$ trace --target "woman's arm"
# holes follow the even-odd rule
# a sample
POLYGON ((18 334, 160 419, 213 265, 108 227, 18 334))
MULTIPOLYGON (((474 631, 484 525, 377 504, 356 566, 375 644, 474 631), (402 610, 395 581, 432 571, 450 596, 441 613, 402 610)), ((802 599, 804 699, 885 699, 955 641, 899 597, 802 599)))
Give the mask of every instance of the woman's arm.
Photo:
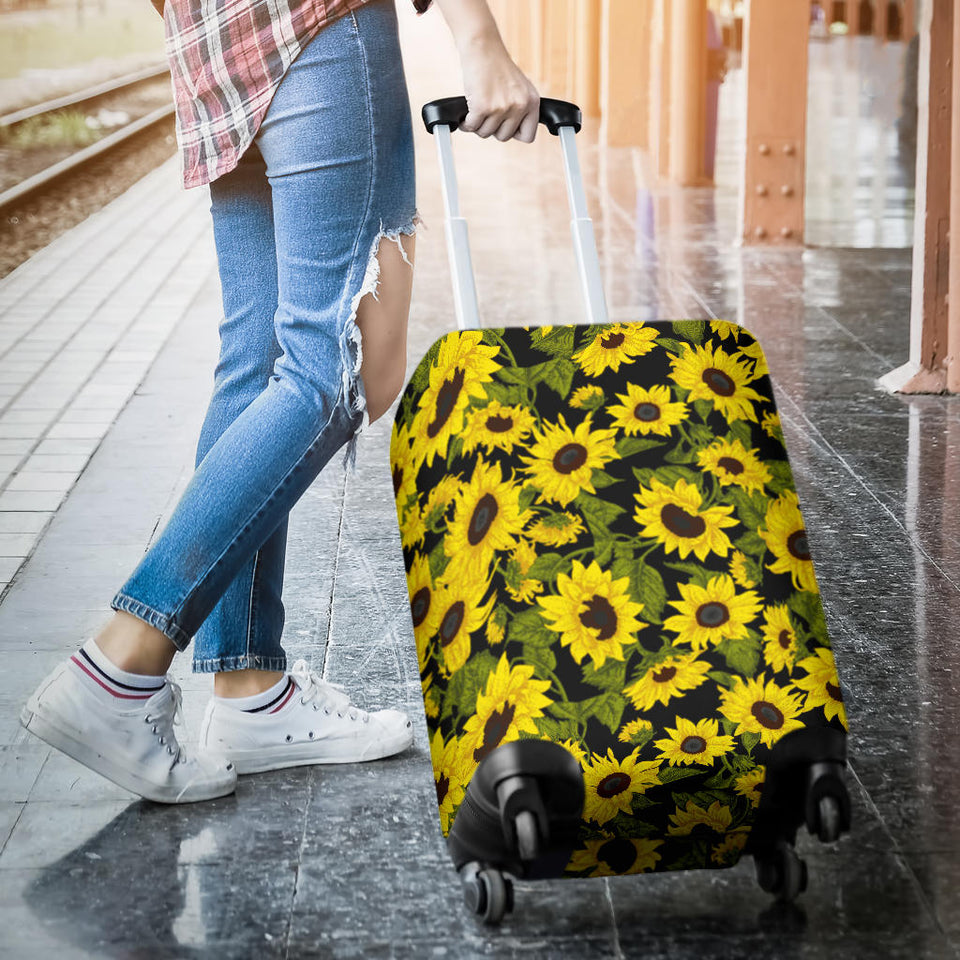
POLYGON ((513 138, 529 143, 535 139, 539 110, 539 94, 532 83, 513 61, 506 49, 486 0, 435 0, 447 22, 458 48, 465 94, 469 109, 468 115, 460 128, 485 138, 493 135, 501 142, 513 138))

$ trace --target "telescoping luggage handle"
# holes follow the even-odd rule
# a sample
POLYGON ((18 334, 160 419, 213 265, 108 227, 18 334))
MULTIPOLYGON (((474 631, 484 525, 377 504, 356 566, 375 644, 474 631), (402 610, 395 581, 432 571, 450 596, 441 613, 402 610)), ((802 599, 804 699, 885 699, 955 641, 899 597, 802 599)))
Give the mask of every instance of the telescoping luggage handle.
MULTIPOLYGON (((428 131, 436 136, 446 214, 446 237, 453 278, 455 309, 459 330, 481 327, 466 221, 460 214, 458 189, 453 156, 451 134, 467 116, 468 106, 465 97, 452 97, 429 102, 422 109, 422 117, 428 131)), ((571 229, 588 324, 607 323, 607 313, 592 222, 588 214, 575 139, 581 125, 581 111, 574 103, 541 97, 539 122, 545 125, 551 134, 559 136, 563 154, 568 196, 571 210, 571 229)))

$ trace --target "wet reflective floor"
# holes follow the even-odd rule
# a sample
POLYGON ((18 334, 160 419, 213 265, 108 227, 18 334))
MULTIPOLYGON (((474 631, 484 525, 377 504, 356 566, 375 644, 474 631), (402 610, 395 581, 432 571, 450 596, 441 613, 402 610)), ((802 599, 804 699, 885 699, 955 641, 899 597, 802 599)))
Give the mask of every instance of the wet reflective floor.
MULTIPOLYGON (((49 668, 104 622, 108 603, 187 480, 216 356, 217 289, 209 234, 190 255, 204 282, 169 302, 182 316, 146 376, 105 437, 0 606, 0 956, 15 958, 449 957, 644 958, 957 957, 960 946, 960 824, 956 815, 960 768, 960 650, 960 400, 890 396, 875 381, 907 359, 910 253, 903 249, 756 250, 733 245, 737 195, 727 188, 681 192, 644 183, 642 160, 629 151, 603 151, 588 128, 581 148, 612 314, 616 319, 723 317, 746 325, 766 348, 849 710, 853 831, 826 848, 801 835, 811 883, 794 907, 778 908, 758 889, 748 861, 728 871, 518 885, 516 909, 499 930, 489 931, 466 914, 439 830, 387 458, 389 415, 361 439, 356 476, 332 463, 290 514, 285 646, 346 687, 361 705, 404 704, 415 720, 416 744, 403 756, 375 764, 282 771, 243 778, 234 797, 178 809, 137 800, 26 735, 15 721, 22 702, 49 668)), ((457 150, 485 322, 489 325, 580 321, 557 141, 542 135, 532 147, 458 139, 457 150)), ((419 235, 408 369, 453 321, 432 141, 418 136, 419 203, 427 226, 419 235)), ((186 660, 175 667, 185 692, 185 742, 194 743, 210 677, 192 676, 186 660)), ((414 103, 439 94, 429 68, 411 71, 414 103)), ((161 170, 154 189, 174 191, 176 178, 161 170)), ((179 241, 173 229, 156 243, 162 252, 179 241)))

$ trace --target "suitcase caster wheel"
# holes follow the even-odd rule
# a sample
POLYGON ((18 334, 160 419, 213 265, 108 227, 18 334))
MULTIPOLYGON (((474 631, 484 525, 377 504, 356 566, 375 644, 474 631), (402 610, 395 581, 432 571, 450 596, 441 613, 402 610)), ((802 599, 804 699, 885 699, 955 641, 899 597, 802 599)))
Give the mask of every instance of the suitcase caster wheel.
POLYGON ((516 835, 518 852, 521 860, 528 862, 534 860, 539 856, 541 846, 538 826, 536 817, 531 811, 520 811, 513 822, 516 835))
POLYGON ((498 925, 513 906, 513 893, 512 884, 499 870, 484 868, 464 882, 463 887, 464 903, 469 911, 488 925, 498 925))
POLYGON ((812 825, 811 833, 816 833, 822 843, 830 843, 835 841, 840 837, 842 826, 842 815, 841 806, 836 797, 826 795, 820 798, 817 808, 816 823, 812 825))
POLYGON ((758 883, 764 891, 772 894, 779 903, 791 903, 807 888, 808 878, 807 865, 796 853, 792 846, 781 840, 772 852, 755 858, 758 883))

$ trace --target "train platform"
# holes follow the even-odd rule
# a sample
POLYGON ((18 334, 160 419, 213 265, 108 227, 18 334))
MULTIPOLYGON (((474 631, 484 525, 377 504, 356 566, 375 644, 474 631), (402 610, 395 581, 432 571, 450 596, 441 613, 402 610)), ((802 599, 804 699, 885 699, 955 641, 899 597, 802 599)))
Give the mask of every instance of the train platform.
MULTIPOLYGON (((195 445, 213 382, 221 307, 205 189, 182 192, 171 161, 0 282, 0 656, 0 956, 11 958, 411 958, 536 957, 549 958, 948 958, 960 956, 960 830, 956 813, 960 765, 960 647, 960 409, 955 398, 889 395, 876 382, 907 359, 910 303, 911 184, 883 91, 898 83, 898 45, 850 38, 832 41, 812 57, 813 103, 845 103, 846 114, 811 142, 809 247, 761 250, 736 245, 736 70, 723 87, 717 189, 651 186, 637 151, 603 148, 590 124, 582 134, 582 156, 612 319, 725 318, 749 327, 766 349, 848 706, 854 822, 852 833, 828 848, 800 836, 811 884, 795 905, 778 907, 758 889, 748 860, 727 871, 517 885, 517 909, 494 931, 468 916, 441 837, 388 461, 389 413, 360 438, 355 475, 333 460, 291 512, 285 588, 287 651, 344 686, 361 706, 400 705, 415 719, 415 745, 400 757, 367 765, 302 768, 242 778, 235 797, 172 808, 139 800, 30 737, 18 724, 19 709, 42 676, 106 621, 110 599, 167 518, 192 473, 195 445), (862 159, 856 176, 830 158, 852 150, 862 159)), ((533 146, 457 138, 464 211, 469 223, 484 322, 489 326, 581 322, 557 143, 542 131, 533 146)), ((434 144, 417 130, 418 191, 424 224, 418 235, 408 371, 453 320, 434 144)), ((426 37, 437 55, 407 57, 413 104, 456 89, 456 64, 440 33, 426 37)), ((180 657, 171 672, 184 689, 183 743, 192 747, 212 681, 180 657)), ((402 25, 412 52, 411 30, 444 31, 435 18, 402 25)))

